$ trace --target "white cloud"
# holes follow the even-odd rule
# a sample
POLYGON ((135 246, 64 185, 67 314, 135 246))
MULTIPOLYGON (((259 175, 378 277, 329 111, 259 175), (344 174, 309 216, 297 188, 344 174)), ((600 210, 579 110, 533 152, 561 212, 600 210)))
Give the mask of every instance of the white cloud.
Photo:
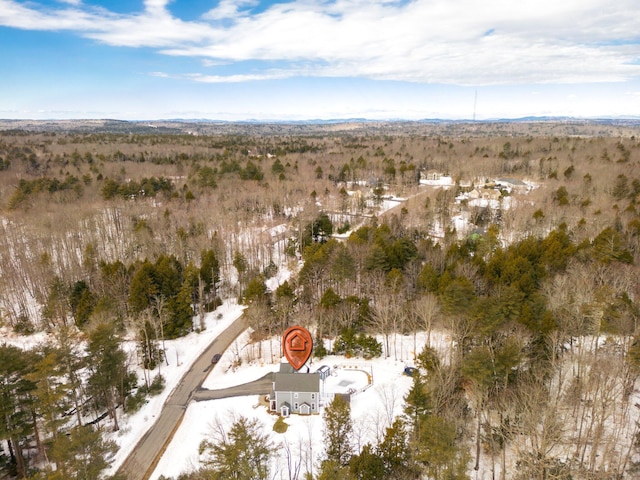
POLYGON ((290 74, 284 72, 280 73, 250 74, 239 74, 222 76, 216 75, 209 75, 195 74, 189 75, 190 78, 196 81, 204 83, 237 83, 249 81, 256 81, 280 79, 287 78, 291 76, 290 74))
POLYGON ((151 75, 156 77, 186 79, 201 83, 240 83, 250 81, 258 81, 280 79, 288 78, 292 76, 291 72, 287 71, 276 72, 274 71, 268 71, 258 74, 242 74, 220 75, 207 75, 199 73, 179 74, 181 75, 170 74, 163 72, 152 72, 151 75))
POLYGON ((37 10, 25 6, 17 2, 10 0, 0 0, 0 26, 12 27, 27 30, 48 30, 52 31, 69 30, 77 31, 81 33, 86 30, 93 28, 101 19, 110 17, 109 12, 103 12, 102 16, 97 16, 81 10, 77 8, 67 8, 60 10, 37 10))
POLYGON ((243 16, 246 14, 241 13, 241 8, 244 7, 257 5, 257 0, 221 0, 216 7, 203 15, 202 18, 206 20, 213 20, 232 19, 239 16, 243 16))
POLYGON ((209 68, 214 67, 218 67, 228 65, 231 63, 228 61, 211 60, 206 58, 201 60, 202 65, 209 68))
POLYGON ((69 0, 74 5, 51 9, 11 0, 0 0, 0 25, 33 30, 69 30, 112 46, 157 48, 161 54, 199 58, 205 68, 214 69, 217 65, 248 61, 277 62, 282 71, 248 71, 241 66, 226 77, 214 71, 184 76, 197 81, 230 82, 289 77, 294 75, 352 77, 466 85, 536 83, 612 82, 640 76, 638 32, 640 28, 640 15, 628 14, 637 10, 636 0, 522 0, 516 3, 499 0, 414 0, 408 3, 383 0, 301 0, 275 4, 257 14, 250 13, 257 0, 222 0, 197 21, 186 21, 172 15, 167 8, 168 0, 145 0, 143 11, 126 15, 82 5, 79 1, 69 0))

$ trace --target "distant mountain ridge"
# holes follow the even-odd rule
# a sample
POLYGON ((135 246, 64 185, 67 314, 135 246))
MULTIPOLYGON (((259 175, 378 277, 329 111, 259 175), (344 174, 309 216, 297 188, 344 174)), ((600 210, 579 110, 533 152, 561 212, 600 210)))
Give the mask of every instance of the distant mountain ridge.
POLYGON ((187 134, 196 135, 219 134, 263 134, 270 135, 287 133, 298 134, 346 132, 364 131, 377 132, 389 131, 410 134, 423 131, 425 127, 434 128, 434 133, 447 134, 469 132, 477 134, 485 131, 492 134, 502 133, 515 135, 527 133, 523 127, 528 125, 565 127, 568 135, 591 135, 607 133, 598 129, 602 127, 622 127, 634 129, 640 126, 640 117, 612 117, 590 118, 563 116, 528 116, 517 118, 500 118, 479 120, 428 118, 417 120, 391 119, 384 120, 361 118, 335 119, 281 120, 253 120, 233 121, 210 119, 188 119, 140 120, 98 119, 46 120, 0 119, 0 131, 58 132, 79 133, 150 134, 187 134))

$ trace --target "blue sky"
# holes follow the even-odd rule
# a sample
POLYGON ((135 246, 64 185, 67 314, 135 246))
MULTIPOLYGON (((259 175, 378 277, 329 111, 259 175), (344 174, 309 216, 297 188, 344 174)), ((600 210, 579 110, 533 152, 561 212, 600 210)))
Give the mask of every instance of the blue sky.
POLYGON ((396 119, 448 118, 455 119, 517 117, 534 115, 609 116, 640 116, 640 3, 636 0, 409 0, 156 0, 134 1, 79 0, 0 0, 0 118, 114 118, 128 120, 199 118, 230 120, 289 120, 349 118, 396 119))

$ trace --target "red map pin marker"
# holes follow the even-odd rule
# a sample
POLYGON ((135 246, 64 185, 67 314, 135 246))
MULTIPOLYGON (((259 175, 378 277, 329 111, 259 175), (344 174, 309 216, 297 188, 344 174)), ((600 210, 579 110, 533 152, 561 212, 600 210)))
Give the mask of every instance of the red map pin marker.
POLYGON ((294 370, 298 370, 303 366, 310 356, 313 344, 311 334, 304 328, 300 326, 294 326, 287 329, 284 334, 282 340, 284 355, 294 370))

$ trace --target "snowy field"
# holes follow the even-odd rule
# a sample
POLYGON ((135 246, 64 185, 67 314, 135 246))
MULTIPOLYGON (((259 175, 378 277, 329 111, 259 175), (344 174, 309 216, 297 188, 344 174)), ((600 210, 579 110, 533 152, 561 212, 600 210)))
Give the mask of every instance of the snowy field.
MULTIPOLYGON (((293 415, 286 420, 290 427, 284 435, 271 431, 277 416, 268 412, 266 402, 257 395, 191 403, 180 426, 150 479, 155 480, 161 476, 172 477, 199 467, 198 447, 202 440, 210 438, 216 424, 226 429, 240 416, 258 419, 272 438, 275 445, 289 451, 301 465, 302 471, 314 471, 323 455, 321 415, 303 416, 293 415)), ((403 374, 404 367, 413 365, 414 352, 420 352, 426 339, 425 334, 418 334, 415 340, 413 336, 397 336, 397 356, 368 361, 335 356, 309 360, 308 365, 313 372, 322 365, 328 365, 335 371, 324 383, 324 394, 354 392, 352 403, 356 448, 381 438, 385 429, 402 410, 403 398, 411 385, 411 379, 403 374)), ((154 422, 168 397, 195 360, 217 336, 242 314, 245 307, 229 300, 205 317, 205 329, 199 333, 193 332, 182 338, 165 341, 167 360, 148 375, 152 378, 159 373, 165 378, 166 386, 160 394, 152 397, 134 414, 126 414, 119 410, 120 431, 105 434, 119 445, 119 449, 105 475, 114 474, 154 422)), ((279 369, 281 347, 279 339, 266 340, 260 346, 249 343, 250 331, 242 333, 223 354, 221 359, 201 386, 212 390, 225 388, 253 381, 279 369)), ((25 337, 3 331, 3 342, 27 349, 48 341, 46 333, 25 337)), ((279 456, 273 466, 275 479, 288 478, 287 459, 279 456)), ((432 344, 443 353, 447 350, 449 340, 432 333, 432 344)), ((131 369, 137 364, 134 342, 125 342, 124 346, 128 353, 131 369)), ((143 381, 142 371, 138 368, 139 383, 143 381)), ((103 426, 108 430, 110 423, 105 419, 103 426)))
MULTIPOLYGON (((214 431, 221 427, 225 430, 240 416, 258 420, 282 454, 277 456, 272 467, 273 479, 289 479, 287 451, 291 452, 294 464, 300 462, 302 473, 317 469, 323 454, 323 424, 321 415, 300 416, 292 415, 285 420, 289 427, 285 434, 277 434, 271 430, 278 416, 269 412, 265 401, 257 395, 190 403, 184 420, 150 478, 156 480, 162 475, 170 478, 199 467, 198 447, 203 439, 211 439, 214 431)), ((413 365, 413 337, 398 337, 404 353, 397 358, 381 358, 368 360, 329 356, 311 363, 310 370, 315 371, 320 365, 329 365, 334 372, 325 382, 324 388, 325 394, 354 392, 351 402, 355 447, 359 449, 368 442, 376 443, 396 416, 402 413, 403 398, 411 387, 412 380, 402 373, 405 367, 413 365)), ((259 359, 235 369, 230 368, 236 356, 233 347, 226 351, 218 365, 203 384, 204 388, 215 389, 224 388, 252 381, 279 369, 278 363, 267 363, 259 359)), ((237 341, 241 351, 247 349, 248 334, 244 334, 237 341)), ((425 335, 418 335, 419 352, 424 344, 425 335)), ((269 348, 263 347, 263 351, 268 355, 269 348)), ((443 337, 441 347, 447 344, 443 337)))

